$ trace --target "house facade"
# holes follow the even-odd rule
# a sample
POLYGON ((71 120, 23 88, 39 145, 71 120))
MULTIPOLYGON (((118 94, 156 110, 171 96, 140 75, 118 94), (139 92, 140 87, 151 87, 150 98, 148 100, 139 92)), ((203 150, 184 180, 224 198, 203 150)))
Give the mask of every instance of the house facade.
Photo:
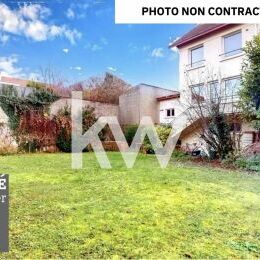
MULTIPOLYGON (((178 114, 171 121, 173 127, 177 127, 179 131, 182 130, 181 141, 183 147, 193 147, 205 145, 199 137, 199 131, 197 126, 189 124, 185 111, 192 103, 192 97, 191 92, 203 98, 214 98, 216 91, 221 95, 221 99, 226 105, 227 109, 226 113, 231 113, 228 108, 238 101, 238 92, 241 82, 241 71, 244 55, 242 48, 245 46, 246 42, 252 39, 259 31, 260 27, 256 24, 203 24, 196 27, 176 41, 170 44, 170 48, 177 48, 179 52, 179 59, 180 97, 177 103, 180 105, 178 114), (186 125, 182 123, 186 120, 186 125), (181 122, 180 126, 177 122, 181 122)), ((253 129, 246 122, 240 122, 238 129, 241 134, 241 147, 245 147, 253 142, 255 133, 253 129)), ((177 108, 176 100, 172 98, 171 102, 175 102, 177 108)), ((161 100, 161 107, 164 106, 161 100)))

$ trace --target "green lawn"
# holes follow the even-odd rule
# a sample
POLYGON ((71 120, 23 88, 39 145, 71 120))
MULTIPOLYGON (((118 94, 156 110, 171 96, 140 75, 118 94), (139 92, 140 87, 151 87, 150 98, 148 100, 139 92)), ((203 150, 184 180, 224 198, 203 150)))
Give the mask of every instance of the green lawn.
POLYGON ((139 158, 134 169, 126 169, 120 155, 116 153, 109 154, 114 170, 100 170, 93 154, 89 153, 84 155, 85 165, 83 170, 73 171, 70 167, 70 154, 42 154, 0 157, 0 172, 10 174, 10 204, 10 242, 11 250, 9 254, 0 254, 0 258, 88 258, 178 258, 182 257, 203 258, 245 258, 260 257, 260 176, 222 170, 176 165, 172 162, 167 169, 160 169, 155 157, 142 155, 139 158))

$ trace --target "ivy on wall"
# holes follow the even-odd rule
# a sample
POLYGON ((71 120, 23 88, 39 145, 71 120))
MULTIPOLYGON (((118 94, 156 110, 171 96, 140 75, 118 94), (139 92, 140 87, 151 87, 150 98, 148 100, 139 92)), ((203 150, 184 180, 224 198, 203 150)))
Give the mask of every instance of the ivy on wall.
POLYGON ((38 111, 47 112, 49 105, 59 99, 59 97, 51 92, 44 89, 34 88, 31 93, 25 96, 19 95, 17 90, 14 86, 6 85, 2 85, 0 93, 0 105, 3 110, 9 118, 9 125, 10 129, 14 131, 18 127, 19 123, 20 117, 24 112, 29 111, 38 111))

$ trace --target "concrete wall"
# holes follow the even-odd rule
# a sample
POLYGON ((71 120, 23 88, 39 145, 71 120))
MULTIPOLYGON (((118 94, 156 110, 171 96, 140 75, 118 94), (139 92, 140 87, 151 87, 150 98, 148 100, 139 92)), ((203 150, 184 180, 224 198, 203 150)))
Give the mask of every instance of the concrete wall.
POLYGON ((156 99, 157 98, 162 96, 171 95, 173 91, 152 86, 143 84, 140 84, 119 98, 119 116, 121 124, 139 124, 141 118, 145 116, 150 116, 155 123, 160 123, 160 119, 159 117, 160 113, 159 108, 159 104, 156 99))
POLYGON ((141 99, 140 88, 136 87, 130 90, 125 94, 120 96, 119 99, 119 115, 120 123, 123 124, 136 124, 139 122, 140 118, 140 107, 141 99))
MULTIPOLYGON (((104 103, 88 101, 83 100, 83 106, 85 107, 89 106, 95 109, 95 114, 97 117, 104 116, 114 116, 118 117, 119 113, 118 105, 116 105, 104 103)), ((50 108, 50 113, 53 115, 55 115, 60 109, 65 107, 66 106, 71 106, 71 99, 63 98, 64 99, 60 99, 52 104, 50 108)))

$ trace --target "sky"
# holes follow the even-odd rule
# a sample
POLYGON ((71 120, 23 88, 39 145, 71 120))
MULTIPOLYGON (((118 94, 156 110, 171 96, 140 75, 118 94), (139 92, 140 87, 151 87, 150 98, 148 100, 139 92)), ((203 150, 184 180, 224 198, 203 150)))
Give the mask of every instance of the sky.
POLYGON ((24 78, 40 79, 43 71, 50 69, 54 74, 70 83, 81 81, 93 76, 99 76, 109 71, 133 85, 144 83, 171 89, 178 89, 178 53, 176 49, 172 50, 168 48, 169 43, 175 40, 194 27, 195 24, 178 25, 174 24, 170 25, 123 25, 115 24, 114 17, 114 0, 58 0, 44 1, 40 0, 24 2, 24 1, 5 0, 0 2, 0 74, 24 78))

